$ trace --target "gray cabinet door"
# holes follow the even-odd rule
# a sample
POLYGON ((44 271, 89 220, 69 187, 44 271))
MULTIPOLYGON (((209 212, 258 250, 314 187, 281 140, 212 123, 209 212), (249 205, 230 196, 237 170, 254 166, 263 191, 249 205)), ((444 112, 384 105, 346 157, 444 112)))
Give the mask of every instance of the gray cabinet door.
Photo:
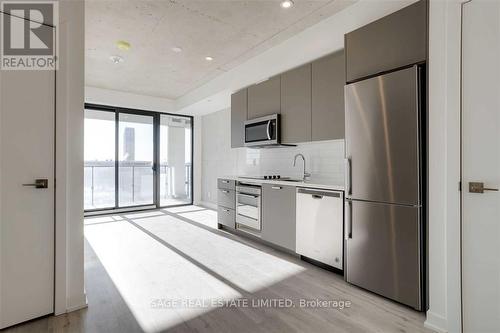
POLYGON ((244 123, 247 119, 247 89, 243 89, 231 95, 231 147, 233 148, 244 147, 244 123))
POLYGON ((427 57, 427 0, 422 0, 345 35, 346 64, 347 82, 352 82, 361 78, 409 65, 425 61, 427 57))
POLYGON ((311 141, 311 64, 307 64, 287 72, 281 75, 281 141, 284 143, 289 143, 306 142, 311 141))
POLYGON ((296 189, 292 186, 287 186, 267 184, 262 184, 262 238, 267 241, 290 250, 295 251, 296 239, 296 189))
POLYGON ((345 135, 345 128, 344 119, 345 115, 344 104, 345 64, 344 51, 340 51, 317 60, 312 63, 312 110, 311 114, 312 130, 312 141, 324 140, 343 139, 345 135))
POLYGON ((252 119, 277 113, 280 113, 281 106, 280 89, 281 82, 280 75, 252 86, 248 88, 248 119, 252 119))

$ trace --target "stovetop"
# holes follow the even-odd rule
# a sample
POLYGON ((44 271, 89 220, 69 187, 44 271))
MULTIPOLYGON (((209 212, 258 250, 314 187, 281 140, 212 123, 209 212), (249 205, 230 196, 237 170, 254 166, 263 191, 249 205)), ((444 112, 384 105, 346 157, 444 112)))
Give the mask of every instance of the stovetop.
POLYGON ((288 180, 291 178, 289 177, 283 177, 280 175, 264 175, 260 176, 240 176, 239 178, 251 179, 262 180, 288 180))

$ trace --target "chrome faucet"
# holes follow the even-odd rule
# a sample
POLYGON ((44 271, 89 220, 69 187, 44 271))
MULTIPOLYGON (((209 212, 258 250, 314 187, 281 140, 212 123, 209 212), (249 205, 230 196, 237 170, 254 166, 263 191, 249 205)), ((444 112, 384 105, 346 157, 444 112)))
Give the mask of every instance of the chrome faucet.
POLYGON ((297 158, 300 157, 302 158, 303 162, 303 176, 302 180, 305 181, 306 179, 307 178, 311 176, 311 174, 306 172, 306 161, 305 157, 301 154, 300 153, 295 155, 294 160, 293 166, 295 167, 296 166, 297 158))

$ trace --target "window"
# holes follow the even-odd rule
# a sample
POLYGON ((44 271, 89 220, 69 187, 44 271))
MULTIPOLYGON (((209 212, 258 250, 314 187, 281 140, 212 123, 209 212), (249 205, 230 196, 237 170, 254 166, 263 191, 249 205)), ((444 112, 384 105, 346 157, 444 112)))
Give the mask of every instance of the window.
POLYGON ((115 116, 114 112, 95 110, 85 110, 84 153, 84 206, 86 210, 100 209, 105 208, 113 208, 115 205, 115 116))
POLYGON ((192 204, 193 182, 192 184, 193 117, 95 105, 86 105, 85 112, 85 211, 111 210, 121 208, 138 209, 192 204))
POLYGON ((160 202, 162 206, 188 204, 192 202, 191 186, 192 182, 191 176, 192 172, 192 143, 191 139, 192 133, 192 129, 191 118, 168 115, 160 115, 160 202))

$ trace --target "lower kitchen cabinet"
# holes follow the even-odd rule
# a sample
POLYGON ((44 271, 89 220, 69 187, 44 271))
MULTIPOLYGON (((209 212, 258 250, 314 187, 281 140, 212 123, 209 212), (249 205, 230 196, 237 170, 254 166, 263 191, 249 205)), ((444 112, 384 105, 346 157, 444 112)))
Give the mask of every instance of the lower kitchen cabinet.
POLYGON ((230 179, 223 179, 219 178, 217 181, 218 187, 217 195, 218 213, 218 224, 234 229, 236 225, 235 218, 236 217, 235 212, 236 197, 235 190, 235 181, 230 179))
POLYGON ((262 184, 262 231, 261 235, 262 239, 287 249, 295 251, 296 243, 296 188, 293 186, 289 186, 266 184, 262 184))
POLYGON ((235 210, 219 206, 218 209, 218 223, 222 225, 230 228, 235 229, 235 210))

